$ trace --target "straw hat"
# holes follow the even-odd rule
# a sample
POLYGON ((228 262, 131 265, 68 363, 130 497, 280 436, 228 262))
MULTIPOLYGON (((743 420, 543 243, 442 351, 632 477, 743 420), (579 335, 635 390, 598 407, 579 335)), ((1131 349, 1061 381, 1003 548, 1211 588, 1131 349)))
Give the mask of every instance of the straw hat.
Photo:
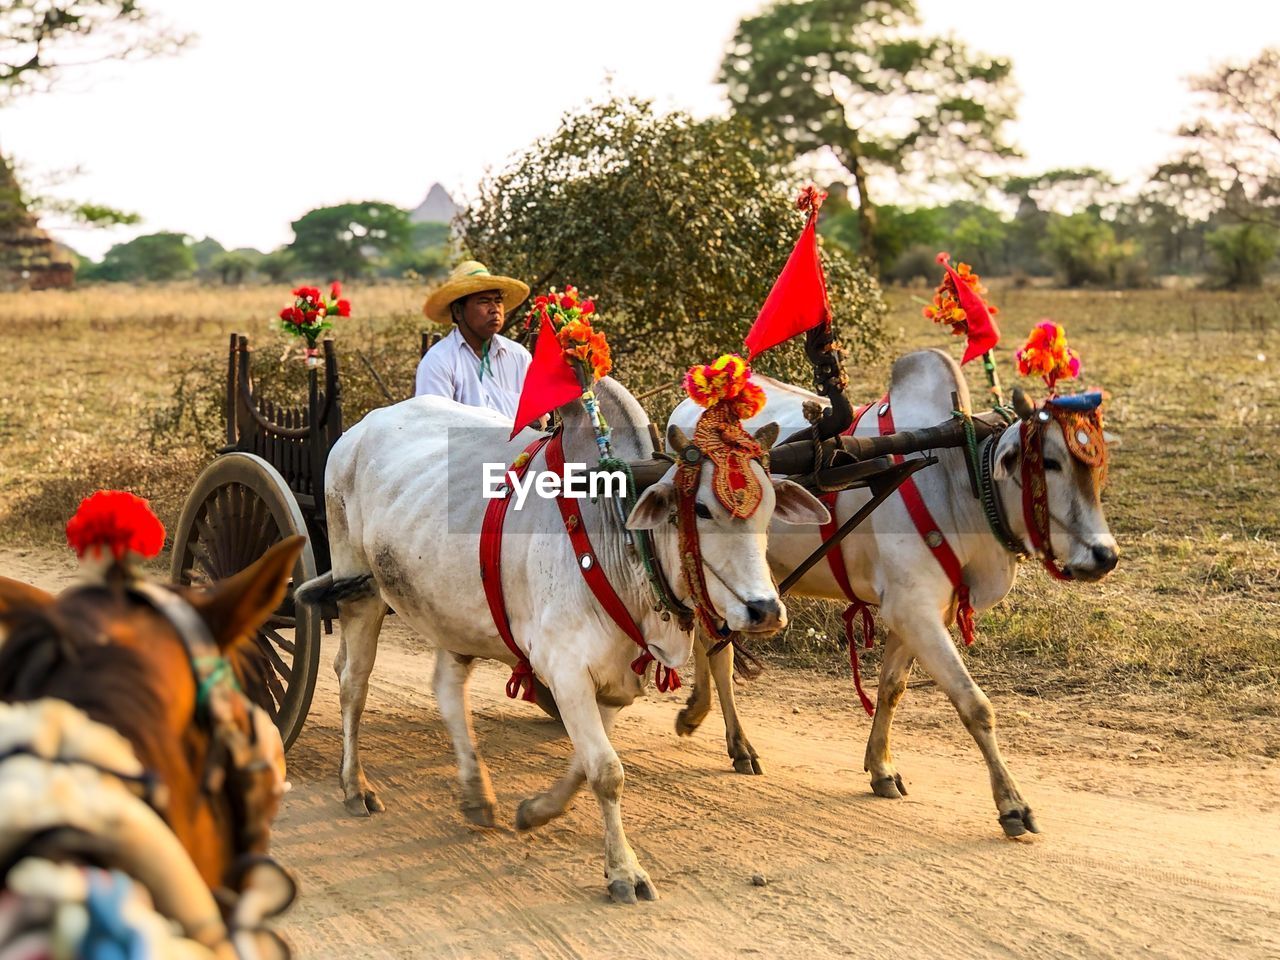
POLYGON ((442 324, 451 323, 450 305, 457 300, 478 292, 497 289, 502 293, 504 309, 509 312, 521 304, 531 292, 527 284, 515 279, 491 274, 487 267, 477 261, 469 260, 460 264, 453 270, 448 279, 427 298, 423 310, 427 318, 442 324))

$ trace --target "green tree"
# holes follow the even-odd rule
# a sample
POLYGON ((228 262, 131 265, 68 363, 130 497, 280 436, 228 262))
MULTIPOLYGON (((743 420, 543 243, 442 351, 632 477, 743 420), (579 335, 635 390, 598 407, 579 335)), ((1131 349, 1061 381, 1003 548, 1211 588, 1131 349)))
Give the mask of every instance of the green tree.
POLYGON ((1127 287, 1146 285, 1146 265, 1135 241, 1118 241, 1113 226, 1092 213, 1078 213, 1068 216, 1054 215, 1050 217, 1043 245, 1044 251, 1057 266, 1067 287, 1077 287, 1089 284, 1097 284, 1127 287))
MULTIPOLYGON (((173 51, 189 39, 152 19, 140 0, 0 0, 0 108, 25 94, 46 90, 68 70, 106 60, 131 59, 173 51)), ((138 215, 94 203, 70 201, 39 196, 39 192, 17 186, 5 157, 0 154, 0 221, 36 223, 36 216, 55 212, 87 227, 138 223, 138 215)), ((19 260, 31 255, 18 249, 19 260)))
POLYGON ((1004 193, 1020 202, 1027 198, 1042 212, 1066 214, 1109 209, 1114 202, 1119 184, 1108 174, 1096 168, 1056 168, 1032 175, 1006 177, 1001 184, 1004 193))
POLYGON ((1274 230, 1264 225, 1252 223, 1245 223, 1220 228, 1206 235, 1206 242, 1215 259, 1217 268, 1214 272, 1218 283, 1227 288, 1256 287, 1261 285, 1265 268, 1275 258, 1277 251, 1277 238, 1274 230))
POLYGON ((172 52, 190 39, 154 19, 139 0, 0 0, 0 106, 20 95, 48 89, 65 71, 105 60, 125 60, 172 52))
POLYGON ((297 272, 297 265, 293 255, 287 247, 283 247, 263 255, 255 266, 258 271, 272 283, 281 283, 295 276, 297 272))
POLYGON ((111 281, 167 281, 191 276, 196 271, 196 261, 191 249, 190 237, 169 231, 141 236, 127 242, 115 245, 108 250, 100 267, 94 271, 95 278, 111 281))
POLYGON ((1009 226, 996 211, 976 203, 956 202, 941 210, 947 244, 954 256, 968 262, 980 273, 996 275, 1008 272, 1006 249, 1009 236, 1009 226))
POLYGON ((372 273, 382 260, 403 251, 410 244, 411 230, 407 212, 393 205, 374 200, 315 209, 292 223, 295 238, 288 248, 302 270, 327 278, 347 279, 372 273))
POLYGON ((1200 112, 1178 132, 1187 142, 1186 152, 1168 167, 1183 176, 1194 194, 1226 210, 1236 220, 1280 225, 1280 46, 1265 49, 1249 63, 1226 63, 1212 73, 1192 78, 1191 85, 1200 112))
POLYGON ((869 183, 871 175, 926 172, 931 180, 946 176, 974 179, 982 162, 1016 154, 1005 139, 1004 124, 1015 116, 1010 61, 973 52, 957 39, 924 36, 913 0, 779 0, 758 14, 741 20, 718 75, 736 111, 804 153, 828 147, 852 177, 857 196, 863 252, 875 251, 876 206, 869 183))
MULTIPOLYGON (((645 101, 617 99, 563 116, 558 132, 535 142, 508 166, 481 183, 477 201, 459 215, 464 247, 490 267, 525 279, 536 290, 572 283, 595 297, 625 378, 635 388, 672 379, 689 364, 738 348, 792 247, 804 221, 794 208, 794 193, 781 187, 788 177, 779 153, 760 141, 741 118, 696 120, 684 113, 659 114, 645 101)), ((845 344, 857 358, 867 358, 881 343, 882 302, 875 282, 832 247, 824 252, 836 324, 845 344)), ((790 367, 770 353, 761 368, 794 377, 804 376, 803 356, 790 367)))
POLYGON ((227 252, 221 243, 212 237, 206 237, 190 244, 190 250, 195 260, 197 272, 203 277, 212 276, 216 272, 213 268, 214 261, 227 252))
POLYGON ((215 256, 209 265, 212 273, 218 276, 224 285, 239 284, 243 282, 247 274, 251 272, 254 266, 254 261, 244 253, 239 251, 226 251, 215 256))

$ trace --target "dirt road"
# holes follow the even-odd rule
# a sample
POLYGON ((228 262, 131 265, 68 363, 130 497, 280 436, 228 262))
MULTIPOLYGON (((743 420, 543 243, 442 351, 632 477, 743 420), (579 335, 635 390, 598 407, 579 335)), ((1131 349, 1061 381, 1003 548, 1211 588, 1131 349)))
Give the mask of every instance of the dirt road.
MULTIPOLYGON (((1012 695, 994 697, 1006 753, 1044 833, 1027 841, 1002 839, 979 755, 937 689, 911 689, 899 715, 894 753, 911 795, 898 802, 872 797, 860 765, 867 727, 845 678, 778 669, 740 693, 740 708, 767 775, 749 778, 731 773, 714 711, 697 738, 682 741, 671 732, 679 698, 652 696, 622 713, 613 739, 628 772, 624 814, 630 840, 663 895, 659 902, 623 908, 606 902, 598 808, 588 792, 563 818, 529 835, 468 827, 456 809, 452 754, 430 695, 432 653, 400 628, 385 629, 365 720, 365 761, 389 812, 365 821, 344 816, 336 779, 339 750, 337 698, 328 648, 308 725, 289 756, 293 787, 278 825, 275 853, 301 876, 303 894, 283 927, 302 958, 771 956, 948 957, 1280 957, 1280 764, 1259 755, 1216 758, 1194 731, 1154 736, 1151 716, 1131 717, 1104 704, 1048 702, 1012 695)), ((557 724, 502 695, 504 671, 484 664, 473 682, 477 738, 492 771, 502 821, 509 824, 520 799, 542 789, 562 772, 569 750, 557 724)), ((58 586, 66 574, 32 556, 0 551, 0 572, 58 586)))

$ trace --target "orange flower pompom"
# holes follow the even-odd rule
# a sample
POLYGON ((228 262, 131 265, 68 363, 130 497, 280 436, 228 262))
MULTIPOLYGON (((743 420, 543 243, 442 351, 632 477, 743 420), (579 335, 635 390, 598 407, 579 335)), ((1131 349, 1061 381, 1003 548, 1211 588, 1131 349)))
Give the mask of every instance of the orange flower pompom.
POLYGON ((750 381, 751 369, 746 360, 735 354, 726 354, 709 364, 697 365, 690 368, 684 380, 684 386, 689 397, 702 407, 707 408, 723 403, 730 404, 730 408, 739 419, 746 420, 758 414, 765 405, 766 399, 763 389, 750 381))
POLYGON ((579 360, 590 368, 593 381, 607 375, 611 369, 611 352, 604 334, 594 330, 588 315, 581 315, 567 321, 556 334, 567 360, 579 360))
POLYGON ((81 558, 94 549, 101 551, 109 549, 116 561, 123 560, 128 552, 132 552, 149 559, 159 553, 164 544, 165 532, 163 525, 151 510, 146 500, 128 492, 100 490, 82 501, 78 509, 66 526, 67 542, 81 558))
MULTIPOLYGON (((945 323, 951 326, 953 335, 961 336, 968 332, 968 317, 959 302, 959 296, 954 282, 949 272, 944 274, 943 280, 936 289, 932 303, 923 308, 922 313, 924 317, 938 323, 945 323)), ((973 272, 970 265, 962 262, 955 267, 956 272, 964 283, 980 298, 986 299, 987 290, 981 283, 979 275, 973 272)), ((944 252, 937 255, 937 262, 944 265, 948 262, 950 255, 944 252)), ((1000 312, 995 306, 986 301, 987 312, 994 317, 1000 312)))
POLYGON ((1049 320, 1043 320, 1033 329, 1024 346, 1015 353, 1018 371, 1021 376, 1040 375, 1052 392, 1058 379, 1069 379, 1078 377, 1081 365, 1077 353, 1068 347, 1064 330, 1060 325, 1049 320))

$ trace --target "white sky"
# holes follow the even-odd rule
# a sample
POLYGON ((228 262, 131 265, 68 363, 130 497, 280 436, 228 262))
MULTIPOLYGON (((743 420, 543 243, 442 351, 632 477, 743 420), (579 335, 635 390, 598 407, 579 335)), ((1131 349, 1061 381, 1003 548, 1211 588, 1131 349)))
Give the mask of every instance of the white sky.
MULTIPOLYGON (((561 113, 603 93, 608 76, 616 89, 704 115, 726 109, 722 91, 713 83, 719 60, 740 16, 762 6, 757 0, 546 0, 542 2, 403 0, 151 0, 146 4, 178 28, 198 34, 194 45, 174 58, 92 68, 48 94, 36 95, 0 112, 0 146, 30 173, 82 166, 86 173, 56 192, 140 212, 146 220, 139 229, 107 231, 51 228, 59 238, 93 257, 135 233, 169 229, 266 250, 292 239, 289 222, 315 206, 374 198, 412 208, 438 180, 456 197, 468 194, 484 171, 554 127, 561 113)), ((1027 155, 1026 170, 1088 165, 1106 168, 1122 178, 1140 176, 1169 154, 1174 131, 1190 102, 1183 79, 1229 57, 1249 57, 1280 40, 1280 5, 1270 0, 1163 1, 1077 0, 1070 4, 1025 0, 917 0, 928 31, 956 33, 974 47, 1011 57, 1022 97, 1013 137, 1027 155)))

